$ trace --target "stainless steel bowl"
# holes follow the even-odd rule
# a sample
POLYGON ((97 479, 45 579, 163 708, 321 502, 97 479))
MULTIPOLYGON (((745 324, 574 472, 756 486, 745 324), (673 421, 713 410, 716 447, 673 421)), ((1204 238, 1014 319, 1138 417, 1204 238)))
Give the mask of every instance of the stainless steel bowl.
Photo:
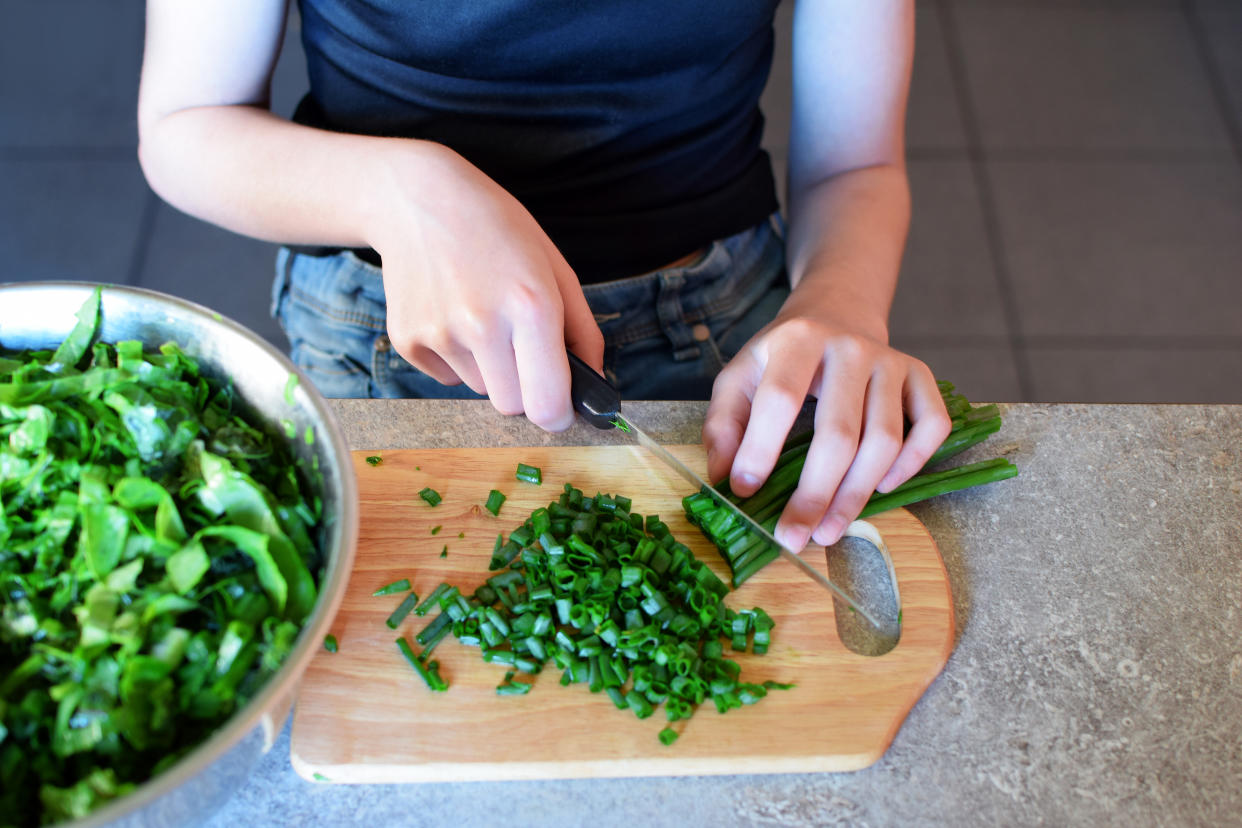
MULTIPOLYGON (((323 397, 303 378, 287 393, 289 375, 298 371, 285 356, 250 330, 202 306, 161 293, 137 288, 108 286, 103 289, 100 334, 105 342, 137 338, 152 348, 171 340, 198 361, 203 376, 222 381, 231 379, 244 413, 286 444, 305 469, 317 462, 323 478, 319 490, 326 518, 319 540, 327 561, 317 603, 287 661, 255 697, 209 738, 167 771, 140 786, 135 792, 67 825, 78 828, 108 824, 127 826, 191 825, 204 821, 239 787, 259 757, 268 751, 288 716, 299 681, 340 605, 354 558, 358 532, 357 488, 346 441, 323 397), (295 438, 286 438, 282 420, 295 423, 295 438), (313 443, 304 439, 308 428, 313 430, 313 443)), ((9 349, 54 348, 75 325, 75 314, 96 285, 76 282, 0 284, 0 345, 9 349)))

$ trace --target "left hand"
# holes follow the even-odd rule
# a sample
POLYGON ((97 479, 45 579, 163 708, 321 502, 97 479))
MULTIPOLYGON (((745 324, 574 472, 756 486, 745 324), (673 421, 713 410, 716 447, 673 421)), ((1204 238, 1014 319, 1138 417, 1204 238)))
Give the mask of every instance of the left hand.
POLYGON ((904 113, 913 53, 914 3, 910 0, 800 0, 794 10, 792 115, 790 124, 787 262, 792 292, 776 318, 752 338, 717 377, 703 432, 712 480, 728 474, 734 492, 748 497, 765 481, 807 396, 817 397, 813 436, 798 485, 776 526, 776 537, 787 547, 800 551, 810 538, 826 545, 836 542, 875 490, 888 491, 916 473, 949 433, 951 425, 933 375, 925 364, 888 346, 887 320, 909 222, 909 188, 904 166, 904 113))
POLYGON ((798 301, 797 290, 776 318, 758 332, 717 376, 703 429, 711 481, 729 475, 732 490, 743 497, 755 493, 771 472, 790 429, 808 394, 817 398, 814 419, 815 432, 797 488, 781 516, 775 537, 792 550, 801 550, 810 539, 827 546, 837 541, 874 491, 887 492, 915 474, 949 434, 951 425, 934 377, 926 364, 889 346, 884 324, 860 324, 858 315, 825 312, 798 301))

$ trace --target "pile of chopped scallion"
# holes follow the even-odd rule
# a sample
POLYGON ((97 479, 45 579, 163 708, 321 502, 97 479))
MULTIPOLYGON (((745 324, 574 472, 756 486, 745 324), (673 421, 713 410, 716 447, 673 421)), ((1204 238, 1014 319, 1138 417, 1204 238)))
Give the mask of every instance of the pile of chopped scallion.
POLYGON ((201 377, 196 363, 171 342, 150 353, 138 341, 95 342, 101 298, 97 289, 80 310, 76 327, 55 351, 0 352, 0 824, 30 826, 80 817, 165 770, 221 726, 282 665, 316 599, 321 557, 312 538, 321 517, 319 499, 306 493, 287 448, 237 414, 233 392, 201 377))
MULTIPOLYGON (((436 662, 428 657, 449 633, 462 643, 479 647, 484 660, 508 668, 497 694, 518 696, 529 691, 532 685, 515 677, 540 673, 550 662, 561 672, 560 684, 585 684, 591 692, 607 694, 616 707, 646 719, 662 703, 668 723, 689 718, 699 704, 710 699, 719 712, 757 702, 771 689, 793 687, 772 681, 753 683, 742 680, 740 664, 725 656, 724 641, 735 651, 767 652, 773 620, 761 609, 734 611, 722 602, 729 588, 655 517, 632 513, 630 499, 601 493, 589 498, 568 483, 557 500, 535 511, 506 538, 498 535, 489 569, 499 572, 467 597, 455 586, 440 584, 414 611, 418 615, 438 606, 439 614, 415 637, 422 650, 417 653, 403 636, 396 645, 432 690, 447 689, 436 662)), ((408 597, 394 615, 399 623, 414 605, 408 597)), ((677 738, 677 731, 666 727, 659 739, 667 745, 677 738)))

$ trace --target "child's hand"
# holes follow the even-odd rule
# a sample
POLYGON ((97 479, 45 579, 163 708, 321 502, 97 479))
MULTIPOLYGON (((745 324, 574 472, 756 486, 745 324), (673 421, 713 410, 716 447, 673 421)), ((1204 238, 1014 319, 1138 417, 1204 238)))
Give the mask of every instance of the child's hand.
POLYGON ((385 221, 373 242, 383 261, 389 336, 397 352, 416 367, 446 385, 464 383, 477 392, 487 394, 500 413, 525 415, 547 430, 563 430, 573 423, 568 363, 565 354, 567 346, 598 371, 602 367, 603 339, 573 271, 530 214, 506 191, 458 155, 442 147, 422 144, 417 151, 424 155, 406 176, 399 171, 393 179, 391 221, 385 221))
POLYGON ((888 491, 917 472, 950 432, 950 423, 932 373, 923 363, 886 345, 882 329, 868 331, 856 321, 847 322, 811 307, 799 307, 796 293, 775 320, 756 334, 718 376, 703 429, 711 480, 729 475, 731 489, 743 497, 752 494, 767 479, 806 396, 816 396, 815 433, 798 486, 785 508, 776 531, 777 539, 797 552, 812 538, 823 545, 835 543, 875 490, 888 491), (905 418, 913 425, 903 438, 905 418))

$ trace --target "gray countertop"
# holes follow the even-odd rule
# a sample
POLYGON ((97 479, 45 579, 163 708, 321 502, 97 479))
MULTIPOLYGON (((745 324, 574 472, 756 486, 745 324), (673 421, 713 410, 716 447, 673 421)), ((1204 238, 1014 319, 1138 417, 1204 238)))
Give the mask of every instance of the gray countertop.
MULTIPOLYGON (((1003 405, 1004 429, 978 450, 980 457, 1004 452, 1022 469, 1017 479, 913 506, 940 546, 953 586, 959 636, 949 663, 912 710, 886 754, 869 769, 851 773, 342 787, 304 782, 290 768, 288 730, 210 825, 573 825, 745 825, 1036 824, 1197 825, 1242 823, 1242 406, 1003 405)), ((521 418, 503 418, 486 403, 443 401, 334 401, 352 448, 583 444, 616 438, 582 425, 560 435, 546 435, 521 418)), ((628 403, 626 412, 665 443, 696 442, 704 405, 697 403, 628 403)))

